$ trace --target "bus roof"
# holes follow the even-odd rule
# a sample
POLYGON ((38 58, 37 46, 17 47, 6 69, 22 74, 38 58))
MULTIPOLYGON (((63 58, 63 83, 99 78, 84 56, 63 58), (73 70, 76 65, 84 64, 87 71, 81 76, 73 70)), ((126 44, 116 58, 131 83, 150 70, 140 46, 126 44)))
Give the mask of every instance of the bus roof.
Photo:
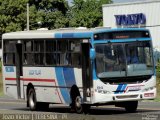
POLYGON ((110 29, 103 27, 101 28, 93 28, 89 29, 83 28, 66 28, 51 30, 36 30, 24 31, 20 31, 16 32, 6 33, 2 35, 2 39, 33 39, 31 38, 36 39, 41 39, 48 38, 46 39, 57 38, 91 38, 91 36, 95 33, 107 32, 122 31, 133 31, 131 30, 138 31, 148 31, 147 29, 141 28, 124 28, 110 29))

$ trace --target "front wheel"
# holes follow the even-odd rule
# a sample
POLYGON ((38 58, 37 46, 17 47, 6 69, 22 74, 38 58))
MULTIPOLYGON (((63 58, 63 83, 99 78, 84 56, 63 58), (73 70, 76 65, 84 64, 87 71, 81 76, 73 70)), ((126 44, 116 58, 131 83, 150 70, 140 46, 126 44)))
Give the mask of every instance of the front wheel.
POLYGON ((130 113, 136 112, 138 105, 138 101, 128 101, 130 102, 126 102, 124 108, 125 106, 125 110, 130 113))

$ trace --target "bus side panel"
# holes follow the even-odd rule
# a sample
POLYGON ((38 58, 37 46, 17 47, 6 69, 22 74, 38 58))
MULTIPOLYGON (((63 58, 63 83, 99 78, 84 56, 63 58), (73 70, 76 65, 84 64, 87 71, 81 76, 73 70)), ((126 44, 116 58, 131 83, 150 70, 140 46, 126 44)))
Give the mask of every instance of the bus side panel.
POLYGON ((25 97, 26 99, 27 87, 30 84, 32 84, 34 88, 36 93, 37 101, 44 102, 45 102, 62 103, 63 101, 62 97, 58 88, 57 87, 58 85, 56 80, 55 69, 52 67, 24 67, 23 69, 24 73, 23 78, 25 89, 24 87, 25 97))
POLYGON ((3 66, 3 77, 4 81, 3 79, 4 83, 4 91, 6 95, 11 96, 17 99, 18 99, 17 93, 17 89, 16 76, 16 67, 14 66, 3 66))
MULTIPOLYGON (((74 85, 76 85, 82 89, 82 82, 81 73, 81 69, 77 68, 51 67, 24 67, 23 72, 24 70, 24 74, 23 79, 25 87, 24 90, 26 94, 27 89, 27 85, 31 83, 34 87, 36 92, 37 101, 43 102, 58 103, 70 104, 70 88, 74 85)), ((26 95, 25 93, 25 97, 26 99, 26 95)))
POLYGON ((60 90, 60 92, 64 100, 65 105, 66 104, 70 104, 71 102, 70 91, 73 85, 76 85, 79 89, 80 93, 84 92, 82 90, 82 79, 81 75, 82 75, 81 69, 77 68, 61 67, 55 67, 56 78, 58 83, 58 86, 60 90))

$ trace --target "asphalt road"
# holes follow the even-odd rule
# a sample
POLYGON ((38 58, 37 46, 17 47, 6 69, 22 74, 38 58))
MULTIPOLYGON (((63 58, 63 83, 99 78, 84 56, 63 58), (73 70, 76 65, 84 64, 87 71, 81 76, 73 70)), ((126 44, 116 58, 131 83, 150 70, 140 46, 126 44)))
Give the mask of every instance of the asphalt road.
POLYGON ((11 98, 5 97, 0 97, 0 119, 5 120, 16 120, 14 119, 23 120, 48 120, 93 120, 160 120, 160 103, 156 102, 149 102, 147 101, 143 102, 139 102, 139 106, 137 112, 135 113, 126 113, 124 109, 123 108, 119 108, 112 106, 106 106, 96 107, 92 107, 89 113, 87 114, 79 114, 70 112, 70 108, 66 106, 58 105, 50 105, 50 107, 48 111, 30 111, 29 108, 26 107, 26 105, 25 101, 21 100, 15 100, 11 98))

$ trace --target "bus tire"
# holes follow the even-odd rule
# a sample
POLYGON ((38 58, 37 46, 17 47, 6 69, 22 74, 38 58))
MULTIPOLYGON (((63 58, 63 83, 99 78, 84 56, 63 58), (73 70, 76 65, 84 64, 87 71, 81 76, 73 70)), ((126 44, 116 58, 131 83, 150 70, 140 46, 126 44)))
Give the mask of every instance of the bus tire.
POLYGON ((79 96, 78 95, 75 99, 75 103, 74 108, 75 106, 75 111, 79 114, 83 113, 86 114, 88 113, 90 109, 90 105, 84 104, 82 104, 82 98, 79 96))
POLYGON ((32 88, 29 89, 28 98, 28 105, 30 109, 30 110, 34 111, 35 110, 47 110, 49 107, 49 103, 41 102, 37 102, 36 94, 34 89, 32 88))
POLYGON ((138 105, 138 101, 128 101, 130 102, 126 102, 124 108, 125 106, 125 110, 130 113, 136 112, 138 105))
POLYGON ((75 110, 78 114, 83 113, 83 111, 82 100, 80 96, 76 96, 75 100, 74 104, 75 102, 74 108, 75 106, 75 110))
POLYGON ((33 110, 37 110, 37 104, 38 106, 37 101, 36 94, 34 89, 32 88, 30 88, 28 94, 28 105, 30 109, 30 110, 35 111, 33 110))

